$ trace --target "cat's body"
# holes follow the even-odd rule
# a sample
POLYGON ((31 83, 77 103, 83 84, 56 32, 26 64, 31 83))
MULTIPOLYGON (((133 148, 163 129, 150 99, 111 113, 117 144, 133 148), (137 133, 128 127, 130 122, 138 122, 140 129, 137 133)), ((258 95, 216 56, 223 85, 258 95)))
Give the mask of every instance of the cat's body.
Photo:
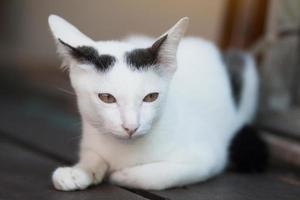
MULTIPOLYGON (((125 65, 118 65, 124 57, 124 52, 130 52, 135 49, 146 48, 154 42, 151 38, 141 37, 132 37, 123 42, 97 42, 89 44, 104 54, 114 55, 116 63, 109 72, 101 72, 93 70, 83 72, 87 66, 75 67, 74 62, 69 60, 71 81, 78 97, 78 105, 82 116, 83 132, 79 163, 73 167, 58 168, 53 175, 53 182, 57 189, 66 190, 83 189, 90 185, 101 182, 105 176, 113 183, 130 188, 151 189, 162 189, 189 184, 205 180, 223 171, 228 162, 228 149, 231 140, 239 129, 251 121, 256 107, 257 91, 257 77, 254 63, 250 57, 245 56, 246 63, 242 74, 243 84, 240 100, 237 104, 232 97, 232 89, 226 68, 218 50, 212 43, 198 38, 187 38, 182 40, 174 57, 177 61, 177 73, 159 70, 154 72, 148 69, 135 70, 125 65), (105 87, 107 92, 114 91, 116 96, 124 96, 124 91, 127 97, 118 102, 118 117, 114 111, 101 110, 107 107, 101 108, 99 112, 107 112, 106 115, 111 115, 111 119, 118 119, 128 127, 135 127, 136 133, 128 137, 118 130, 111 134, 111 128, 105 120, 99 122, 95 120, 103 116, 95 110, 99 109, 96 105, 90 106, 97 101, 94 97, 86 98, 98 88, 97 83, 98 79, 119 82, 119 85, 113 86, 100 82, 101 87, 105 87), (158 91, 160 96, 157 103, 149 104, 133 103, 139 96, 135 91, 145 90, 149 92, 158 91), (165 76, 161 81, 160 76, 165 76), (141 72, 145 77, 141 78, 141 72)), ((168 32, 169 42, 177 25, 168 32)), ((61 23, 57 17, 53 17, 52 24, 61 23)), ((171 63, 169 57, 165 65, 176 65, 176 61, 171 63)), ((55 37, 60 39, 59 33, 54 31, 55 37)), ((142 59, 130 61, 137 64, 142 59)), ((179 41, 177 32, 173 37, 179 41)), ((166 42, 162 48, 167 48, 168 38, 166 42)))

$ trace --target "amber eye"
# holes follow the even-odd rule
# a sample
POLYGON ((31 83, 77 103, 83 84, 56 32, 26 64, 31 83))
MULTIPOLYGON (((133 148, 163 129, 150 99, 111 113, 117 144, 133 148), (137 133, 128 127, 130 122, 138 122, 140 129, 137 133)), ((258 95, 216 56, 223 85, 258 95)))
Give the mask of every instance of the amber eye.
POLYGON ((143 101, 146 102, 153 102, 158 98, 159 94, 160 93, 154 92, 156 93, 150 93, 144 97, 143 101))
POLYGON ((98 96, 102 102, 103 101, 105 103, 111 104, 112 103, 116 103, 116 101, 115 97, 110 94, 106 93, 99 93, 98 96))

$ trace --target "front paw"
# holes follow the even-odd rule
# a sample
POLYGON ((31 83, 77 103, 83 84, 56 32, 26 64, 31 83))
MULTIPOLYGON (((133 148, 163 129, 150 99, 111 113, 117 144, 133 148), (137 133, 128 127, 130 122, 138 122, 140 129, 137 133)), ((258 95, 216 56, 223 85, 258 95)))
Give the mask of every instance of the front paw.
POLYGON ((52 176, 52 180, 55 188, 58 190, 68 191, 77 190, 82 190, 86 188, 93 183, 93 176, 87 172, 82 169, 74 167, 60 167, 55 170, 52 176))

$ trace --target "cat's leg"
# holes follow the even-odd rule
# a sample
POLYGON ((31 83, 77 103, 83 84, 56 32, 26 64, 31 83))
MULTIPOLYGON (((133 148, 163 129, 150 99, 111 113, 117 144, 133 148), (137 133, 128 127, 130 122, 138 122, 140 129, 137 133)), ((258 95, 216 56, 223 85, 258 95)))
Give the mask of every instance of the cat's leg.
POLYGON ((52 176, 52 180, 54 185, 56 189, 65 191, 80 190, 84 189, 91 185, 100 183, 103 179, 108 168, 108 166, 102 158, 95 152, 91 150, 87 149, 82 149, 80 155, 80 161, 75 165, 71 167, 60 167, 55 170, 52 176))
POLYGON ((160 190, 172 187, 181 186, 201 181, 203 181, 220 172, 224 167, 218 167, 211 163, 185 163, 160 162, 154 163, 146 164, 124 169, 117 171, 113 172, 110 176, 110 181, 115 184, 126 187, 139 189, 154 190, 160 190))

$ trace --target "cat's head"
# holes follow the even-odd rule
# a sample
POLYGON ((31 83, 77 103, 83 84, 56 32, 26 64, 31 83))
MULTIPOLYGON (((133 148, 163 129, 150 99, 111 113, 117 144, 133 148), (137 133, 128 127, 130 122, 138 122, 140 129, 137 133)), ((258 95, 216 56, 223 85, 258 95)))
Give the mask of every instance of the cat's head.
POLYGON ((176 54, 178 45, 186 30, 188 25, 188 18, 182 18, 170 29, 150 45, 142 48, 133 44, 117 41, 103 41, 97 42, 91 39, 65 20, 57 16, 51 15, 49 18, 49 25, 56 41, 59 54, 63 57, 63 65, 67 66, 70 72, 70 79, 78 98, 78 104, 83 120, 96 128, 103 134, 112 134, 124 138, 132 138, 148 133, 152 126, 159 117, 161 113, 163 105, 167 96, 168 88, 172 77, 177 68, 176 59, 176 54))

